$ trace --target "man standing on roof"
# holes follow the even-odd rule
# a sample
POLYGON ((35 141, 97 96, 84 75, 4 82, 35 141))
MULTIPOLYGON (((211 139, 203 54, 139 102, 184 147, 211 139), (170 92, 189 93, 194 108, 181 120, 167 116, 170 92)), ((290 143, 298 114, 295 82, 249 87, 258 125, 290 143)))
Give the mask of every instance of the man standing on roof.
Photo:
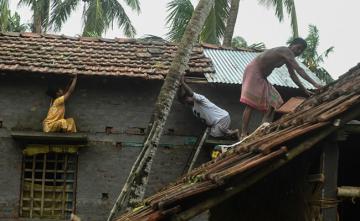
POLYGON ((267 122, 275 109, 277 109, 284 103, 278 91, 268 82, 267 78, 272 72, 276 68, 280 67, 285 64, 287 68, 291 78, 298 87, 304 91, 308 95, 312 94, 303 85, 295 73, 295 71, 303 78, 310 83, 316 88, 320 88, 321 86, 308 76, 304 70, 300 67, 295 59, 298 56, 306 49, 307 45, 306 41, 301 38, 295 38, 291 43, 289 47, 278 47, 267 50, 254 59, 250 64, 248 64, 245 70, 243 79, 240 102, 245 104, 246 107, 243 113, 242 124, 241 139, 248 135, 248 126, 252 111, 255 109, 265 112, 263 119, 263 122, 267 122))
POLYGON ((225 110, 217 106, 210 101, 204 96, 193 92, 191 88, 185 83, 184 77, 182 77, 181 82, 181 86, 178 92, 178 97, 180 102, 184 104, 188 105, 192 107, 193 114, 209 127, 210 127, 210 135, 214 137, 219 137, 234 136, 238 137, 238 129, 233 130, 229 129, 231 121, 229 113, 225 110))

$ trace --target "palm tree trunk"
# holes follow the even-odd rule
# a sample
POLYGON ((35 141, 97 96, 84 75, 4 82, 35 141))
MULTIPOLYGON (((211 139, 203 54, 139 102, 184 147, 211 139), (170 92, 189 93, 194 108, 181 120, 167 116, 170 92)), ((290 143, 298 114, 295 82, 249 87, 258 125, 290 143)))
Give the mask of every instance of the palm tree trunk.
POLYGON ((214 4, 215 0, 200 0, 195 10, 179 45, 175 56, 160 92, 155 107, 149 126, 148 135, 144 142, 143 148, 131 170, 128 178, 107 220, 110 221, 114 216, 118 209, 124 209, 128 203, 132 207, 143 199, 148 178, 151 169, 151 165, 154 157, 168 116, 174 99, 179 86, 181 77, 185 72, 192 50, 193 46, 197 40, 207 17, 214 4))
POLYGON ((227 21, 224 35, 223 46, 230 47, 231 47, 231 44, 233 36, 235 26, 238 14, 239 8, 240 0, 232 0, 231 3, 229 14, 227 21))
POLYGON ((42 24, 41 13, 39 11, 35 10, 34 9, 33 22, 33 32, 38 33, 42 33, 42 24))
POLYGON ((298 24, 297 19, 297 15, 296 13, 295 2, 294 5, 292 9, 291 18, 291 25, 293 33, 293 36, 294 38, 299 37, 298 24))

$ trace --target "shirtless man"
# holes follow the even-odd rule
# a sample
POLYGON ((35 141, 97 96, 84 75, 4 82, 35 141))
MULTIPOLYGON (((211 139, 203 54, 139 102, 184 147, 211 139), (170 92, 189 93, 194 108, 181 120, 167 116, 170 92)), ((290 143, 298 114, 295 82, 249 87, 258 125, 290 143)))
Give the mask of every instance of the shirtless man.
POLYGON ((280 107, 284 103, 280 95, 274 87, 267 81, 267 77, 271 74, 274 69, 280 67, 285 64, 287 68, 291 78, 298 87, 304 91, 308 95, 312 94, 303 85, 295 73, 295 71, 304 79, 310 83, 316 88, 320 88, 321 86, 308 76, 304 70, 300 67, 295 59, 298 56, 304 51, 307 46, 307 44, 305 40, 301 38, 295 38, 291 43, 289 47, 278 47, 267 50, 254 59, 246 68, 244 74, 240 102, 246 105, 244 112, 243 111, 241 138, 242 138, 248 135, 248 126, 252 111, 255 109, 265 112, 263 119, 263 122, 268 122, 270 116, 272 116, 274 110, 280 107))

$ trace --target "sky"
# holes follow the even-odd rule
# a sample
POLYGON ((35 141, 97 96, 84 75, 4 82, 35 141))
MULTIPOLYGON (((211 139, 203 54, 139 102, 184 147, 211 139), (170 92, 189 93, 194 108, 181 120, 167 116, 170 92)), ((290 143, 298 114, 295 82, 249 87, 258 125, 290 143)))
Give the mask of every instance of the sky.
MULTIPOLYGON (((359 42, 360 36, 360 14, 358 11, 360 7, 360 0, 344 0, 340 1, 330 0, 295 0, 298 20, 299 34, 302 37, 306 37, 308 33, 308 24, 316 25, 319 30, 320 39, 319 52, 322 52, 333 45, 336 49, 329 56, 322 65, 335 79, 360 62, 360 46, 359 42)), ((274 9, 259 5, 257 0, 241 0, 234 36, 241 36, 245 38, 249 44, 260 42, 264 42, 268 48, 283 46, 291 35, 290 19, 286 16, 283 22, 279 22, 274 13, 274 9)), ((141 37, 148 34, 159 36, 165 38, 167 31, 165 20, 167 15, 166 10, 166 6, 169 0, 140 0, 141 6, 141 13, 137 14, 126 8, 126 11, 133 23, 137 31, 137 37, 141 37)), ((75 12, 63 26, 62 30, 57 33, 72 36, 78 35, 82 33, 82 5, 80 5, 75 12)), ((18 0, 10 0, 10 6, 12 10, 16 10, 22 18, 22 22, 31 22, 32 12, 25 6, 17 7, 18 0)), ((124 37, 122 30, 114 26, 114 30, 108 30, 104 37, 111 38, 120 37, 124 37)), ((124 0, 117 0, 123 5, 125 5, 124 0)), ((196 0, 191 0, 196 4, 196 0)))

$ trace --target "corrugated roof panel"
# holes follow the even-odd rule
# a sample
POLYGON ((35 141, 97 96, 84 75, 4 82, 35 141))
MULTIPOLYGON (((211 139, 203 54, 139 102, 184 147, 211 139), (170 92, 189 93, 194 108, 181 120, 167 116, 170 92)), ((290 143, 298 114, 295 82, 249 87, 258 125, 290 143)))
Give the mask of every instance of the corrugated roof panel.
MULTIPOLYGON (((217 83, 242 84, 243 74, 246 67, 260 52, 254 52, 235 50, 218 49, 214 49, 204 48, 205 55, 211 59, 213 63, 215 69, 215 73, 205 74, 205 76, 209 82, 217 83)), ((285 65, 284 65, 279 68, 276 68, 268 78, 269 82, 274 85, 294 88, 298 88, 296 84, 292 80, 285 65)), ((324 83, 312 72, 304 65, 300 62, 298 62, 300 66, 304 69, 307 74, 318 83, 323 85, 324 83)), ((313 85, 308 82, 300 77, 299 78, 304 86, 308 89, 314 89, 313 85)))

